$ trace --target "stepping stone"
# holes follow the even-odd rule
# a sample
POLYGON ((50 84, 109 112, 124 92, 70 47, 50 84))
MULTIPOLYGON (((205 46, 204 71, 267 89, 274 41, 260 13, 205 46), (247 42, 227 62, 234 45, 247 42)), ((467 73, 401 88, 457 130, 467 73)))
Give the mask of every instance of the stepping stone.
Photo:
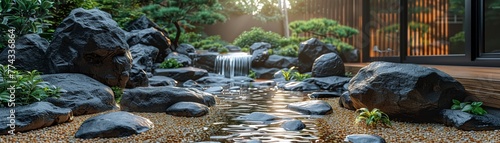
POLYGON ((339 97, 342 95, 338 92, 314 92, 310 94, 309 97, 312 98, 332 98, 339 97))
POLYGON ((276 116, 261 112, 254 112, 252 113, 244 116, 240 116, 235 119, 236 120, 255 121, 271 121, 276 119, 279 117, 276 117, 276 116))
POLYGON ((178 102, 171 106, 166 110, 166 113, 172 115, 176 116, 191 117, 199 117, 204 115, 208 113, 209 112, 209 108, 205 105, 199 103, 191 102, 178 102))
POLYGON ((90 118, 83 122, 78 130, 75 135, 76 138, 90 139, 91 138, 109 138, 124 137, 129 136, 135 134, 139 134, 148 130, 154 127, 153 123, 149 119, 132 114, 127 112, 120 111, 118 112, 114 112, 100 115, 90 118))
POLYGON ((344 140, 345 143, 386 143, 385 139, 377 135, 361 134, 350 134, 352 135, 347 135, 345 139, 344 140))
POLYGON ((286 121, 280 126, 283 128, 287 131, 299 131, 305 128, 307 126, 300 120, 289 120, 291 121, 286 121))
POLYGON ((486 114, 482 116, 468 113, 458 110, 444 109, 441 113, 443 117, 443 121, 445 125, 454 127, 461 130, 471 131, 471 130, 475 131, 492 130, 500 130, 500 117, 495 116, 491 114, 486 114))
POLYGON ((305 101, 301 102, 291 103, 287 105, 287 108, 293 111, 295 111, 308 115, 325 115, 330 113, 333 111, 331 106, 326 102, 321 100, 312 100, 310 101, 305 101))

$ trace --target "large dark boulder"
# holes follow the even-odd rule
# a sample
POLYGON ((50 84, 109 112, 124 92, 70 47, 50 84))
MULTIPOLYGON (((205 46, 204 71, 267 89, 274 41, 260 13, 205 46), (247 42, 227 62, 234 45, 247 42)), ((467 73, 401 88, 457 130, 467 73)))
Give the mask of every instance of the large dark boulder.
POLYGON ((270 55, 268 52, 268 51, 271 47, 272 46, 268 43, 262 42, 257 42, 259 43, 254 43, 250 48, 250 53, 252 56, 251 61, 252 59, 252 67, 264 67, 264 63, 266 62, 270 55))
POLYGON ((310 115, 324 115, 332 113, 333 111, 332 107, 326 102, 322 100, 311 100, 309 101, 305 101, 301 102, 291 103, 287 105, 287 108, 293 111, 295 111, 299 112, 303 114, 310 115))
POLYGON ((110 110, 117 108, 115 102, 113 93, 111 88, 85 75, 77 74, 64 73, 62 74, 55 74, 41 75, 42 79, 50 83, 67 91, 61 94, 59 98, 48 98, 47 101, 57 106, 72 109, 74 116, 81 115, 90 114, 102 112, 110 110))
POLYGON ((183 67, 185 68, 166 69, 156 69, 154 73, 155 76, 164 76, 172 78, 176 80, 176 81, 183 82, 190 80, 196 80, 200 78, 208 75, 208 73, 206 70, 202 69, 195 68, 191 67, 183 67))
POLYGON ((144 70, 137 66, 133 66, 130 72, 130 76, 128 81, 127 82, 126 88, 144 87, 150 86, 149 85, 149 80, 147 74, 144 70))
POLYGON ((162 59, 166 57, 169 52, 167 52, 167 49, 169 49, 171 45, 169 43, 169 39, 160 31, 155 28, 148 28, 146 29, 138 30, 134 30, 128 33, 127 34, 127 42, 130 46, 134 46, 140 44, 148 46, 152 46, 158 49, 158 57, 156 58, 156 62, 160 62, 162 59))
POLYGON ((91 138, 113 138, 124 137, 132 135, 141 133, 151 129, 155 126, 149 119, 126 112, 121 111, 117 112, 108 113, 89 118, 82 123, 75 135, 76 138, 90 139, 91 138))
POLYGON ((208 71, 209 72, 215 72, 215 70, 214 69, 217 57, 219 54, 220 53, 212 52, 207 52, 209 53, 205 53, 197 54, 193 59, 194 63, 194 67, 204 69, 208 71))
POLYGON ((351 99, 355 108, 368 108, 370 109, 377 108, 386 113, 392 118, 408 121, 423 122, 431 122, 433 118, 438 117, 440 111, 451 107, 453 98, 461 101, 467 96, 463 86, 449 75, 443 72, 433 68, 421 66, 413 64, 404 64, 384 62, 374 62, 363 68, 350 80, 349 89, 351 99))
POLYGON ((170 115, 188 117, 199 117, 204 115, 208 113, 209 112, 209 108, 206 105, 198 103, 192 102, 178 102, 173 105, 167 108, 166 113, 170 115))
POLYGON ((263 50, 267 51, 267 50, 271 49, 271 47, 272 45, 268 43, 264 42, 256 42, 258 43, 253 43, 250 47, 250 54, 252 54, 256 51, 259 50, 263 50))
POLYGON ((163 86, 165 87, 139 87, 131 89, 125 89, 124 93, 120 102, 120 106, 122 111, 139 112, 165 112, 167 108, 174 104, 178 102, 194 102, 202 104, 209 106, 213 105, 215 101, 214 96, 208 93, 203 93, 194 89, 178 88, 180 87, 163 86))
MULTIPOLYGON (((149 19, 148 19, 146 15, 142 15, 142 16, 135 20, 127 24, 128 25, 124 28, 128 31, 136 30, 140 30, 149 28, 154 27, 152 28, 158 27, 158 25, 149 19)), ((169 33, 164 33, 167 34, 169 33)), ((167 36, 169 35, 164 35, 167 36)))
POLYGON ((183 67, 191 66, 192 64, 192 60, 189 56, 175 52, 171 52, 173 53, 169 53, 167 57, 164 59, 165 61, 169 59, 175 59, 178 63, 182 64, 183 67))
POLYGON ((81 73, 89 76, 109 86, 116 86, 124 88, 129 78, 129 72, 131 68, 131 64, 132 60, 127 42, 126 31, 122 30, 118 25, 111 17, 111 15, 103 11, 96 9, 86 10, 82 8, 78 8, 73 10, 62 22, 57 28, 54 34, 54 38, 51 43, 47 51, 51 73, 81 73))
POLYGON ((133 67, 136 66, 139 68, 137 69, 141 69, 147 72, 152 72, 154 68, 154 64, 156 60, 159 50, 156 48, 152 46, 149 46, 141 44, 138 44, 131 47, 130 48, 131 55, 133 60, 132 65, 133 63, 133 67))
POLYGON ((11 49, 7 46, 0 54, 0 63, 3 65, 8 65, 10 60, 15 60, 12 65, 18 70, 24 70, 29 71, 36 70, 45 73, 49 72, 48 63, 49 61, 46 56, 46 52, 49 45, 49 42, 45 39, 41 37, 37 34, 27 34, 16 39, 15 45, 15 49, 11 49), (15 57, 8 56, 10 55, 15 55, 15 57))
POLYGON ((277 55, 270 55, 266 61, 265 60, 264 67, 271 68, 280 68, 278 69, 286 68, 290 68, 294 66, 297 66, 298 60, 296 57, 289 57, 277 55))
POLYGON ((176 49, 176 51, 177 53, 186 55, 195 54, 196 50, 195 49, 192 45, 183 43, 184 44, 180 44, 176 49))
POLYGON ((312 77, 319 77, 338 76, 344 76, 345 74, 345 69, 344 64, 341 58, 335 53, 328 53, 322 55, 314 61, 312 68, 312 77))
POLYGON ((15 132, 23 132, 31 130, 38 129, 46 127, 71 121, 73 117, 71 109, 67 108, 61 108, 54 105, 48 102, 36 102, 31 104, 23 106, 17 106, 14 108, 0 108, 0 135, 11 134, 15 132), (16 129, 11 132, 12 128, 16 129))
POLYGON ((281 69, 275 68, 252 68, 252 70, 256 73, 256 77, 260 79, 272 79, 274 78, 274 74, 280 70, 281 69))
POLYGON ((445 125, 454 127, 461 130, 471 131, 471 130, 475 131, 492 130, 500 130, 500 117, 492 115, 493 114, 486 114, 482 116, 480 115, 476 115, 464 112, 460 110, 443 109, 441 113, 443 117, 442 121, 445 125))
POLYGON ((301 43, 299 49, 298 60, 299 64, 299 72, 303 73, 311 71, 313 64, 316 59, 317 58, 324 54, 333 52, 337 52, 335 47, 334 46, 325 44, 318 39, 314 38, 313 38, 301 43))
POLYGON ((349 110, 356 110, 356 109, 353 105, 352 101, 350 97, 350 95, 348 91, 344 92, 343 92, 339 99, 339 106, 349 110))
POLYGON ((312 83, 320 87, 320 89, 332 91, 341 91, 343 90, 343 86, 350 81, 350 78, 344 77, 334 76, 330 76, 328 77, 317 77, 305 79, 304 82, 312 83))

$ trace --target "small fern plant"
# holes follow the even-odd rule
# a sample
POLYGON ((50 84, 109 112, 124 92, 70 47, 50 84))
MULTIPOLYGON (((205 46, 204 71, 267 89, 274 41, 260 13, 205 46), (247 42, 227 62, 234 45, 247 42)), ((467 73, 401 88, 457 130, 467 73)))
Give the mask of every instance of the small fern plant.
POLYGON ((176 59, 172 58, 168 58, 170 59, 165 60, 160 64, 160 68, 166 69, 173 68, 178 68, 183 66, 183 64, 179 63, 176 59))
POLYGON ((355 120, 356 125, 357 124, 363 122, 364 122, 367 127, 375 128, 378 126, 376 125, 381 125, 385 127, 389 127, 392 126, 389 116, 380 110, 376 108, 375 108, 371 111, 366 108, 361 108, 356 111, 357 115, 358 114, 355 120))
POLYGON ((288 81, 292 80, 294 75, 294 71, 296 67, 294 66, 292 67, 286 71, 285 70, 281 70, 282 74, 284 77, 286 81, 288 81))
POLYGON ((484 103, 480 102, 475 102, 469 103, 471 102, 465 102, 461 103, 460 101, 454 99, 452 100, 453 104, 451 108, 453 110, 461 110, 461 111, 477 115, 482 115, 487 114, 487 110, 486 112, 482 107, 479 107, 484 103))
POLYGON ((114 94, 115 101, 117 104, 120 103, 123 93, 123 89, 117 86, 113 86, 115 87, 111 87, 112 90, 114 94))

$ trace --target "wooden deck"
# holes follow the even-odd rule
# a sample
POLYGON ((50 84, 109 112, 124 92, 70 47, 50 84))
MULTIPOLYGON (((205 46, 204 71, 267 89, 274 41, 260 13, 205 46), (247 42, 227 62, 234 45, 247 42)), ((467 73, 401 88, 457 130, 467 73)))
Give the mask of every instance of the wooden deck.
MULTIPOLYGON (((466 89, 468 91, 475 96, 478 100, 483 102, 485 106, 500 108, 500 67, 484 67, 462 66, 454 66, 432 65, 422 65, 425 66, 432 67, 440 70, 452 76, 463 85, 466 89)), ((358 72, 364 66, 368 65, 368 63, 350 63, 346 64, 346 71, 351 72, 354 74, 358 72)))

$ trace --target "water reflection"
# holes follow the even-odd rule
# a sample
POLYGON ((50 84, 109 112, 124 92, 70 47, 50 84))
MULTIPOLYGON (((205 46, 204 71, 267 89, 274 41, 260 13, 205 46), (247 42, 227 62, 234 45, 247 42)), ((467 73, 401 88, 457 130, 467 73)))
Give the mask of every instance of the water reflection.
POLYGON ((228 120, 225 126, 218 132, 211 136, 211 141, 224 142, 244 142, 252 140, 259 140, 262 142, 313 142, 319 138, 316 135, 317 129, 316 131, 315 119, 322 117, 317 115, 304 115, 287 109, 286 106, 291 103, 309 100, 305 93, 300 92, 276 91, 273 89, 249 89, 251 90, 239 91, 226 91, 217 96, 223 100, 223 104, 217 106, 227 109, 226 116, 227 114, 228 120), (250 114, 253 112, 264 112, 278 117, 278 119, 271 121, 248 121, 234 120, 239 116, 250 114), (306 128, 301 131, 285 131, 281 126, 282 122, 293 119, 299 119, 306 124, 306 128))

